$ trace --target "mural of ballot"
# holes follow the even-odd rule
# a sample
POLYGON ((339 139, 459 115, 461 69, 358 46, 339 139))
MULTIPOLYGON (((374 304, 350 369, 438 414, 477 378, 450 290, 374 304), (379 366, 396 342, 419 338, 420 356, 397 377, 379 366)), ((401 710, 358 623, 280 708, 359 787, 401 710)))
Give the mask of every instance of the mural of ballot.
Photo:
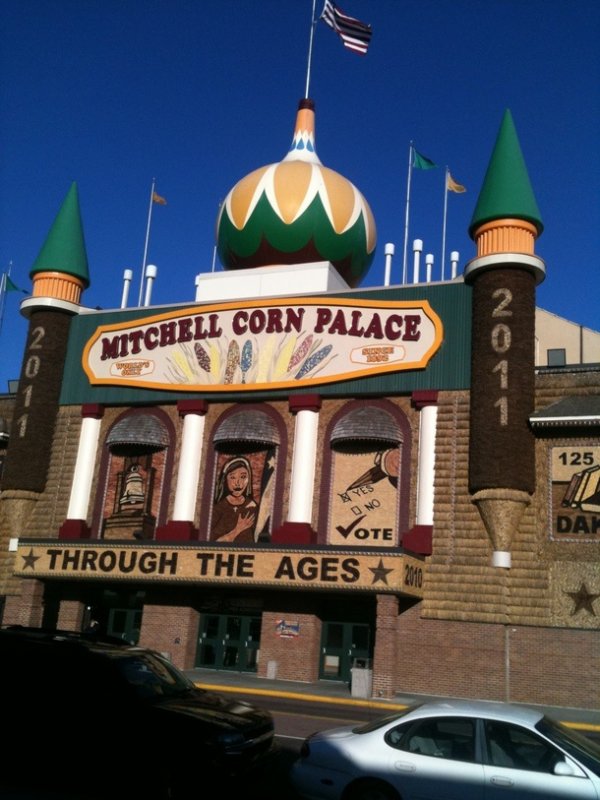
POLYGON ((375 454, 373 466, 365 472, 347 487, 347 491, 378 482, 387 477, 392 485, 397 488, 399 472, 399 463, 400 457, 399 448, 395 447, 384 451, 379 451, 375 454))

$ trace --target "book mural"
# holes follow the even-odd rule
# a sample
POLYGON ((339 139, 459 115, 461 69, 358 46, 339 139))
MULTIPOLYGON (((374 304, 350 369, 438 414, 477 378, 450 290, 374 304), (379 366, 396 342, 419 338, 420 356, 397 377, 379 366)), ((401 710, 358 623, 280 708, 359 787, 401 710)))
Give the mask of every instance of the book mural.
POLYGON ((596 541, 600 539, 600 446, 578 446, 574 447, 553 447, 551 452, 552 512, 552 523, 551 538, 560 539, 570 539, 580 541, 596 541))

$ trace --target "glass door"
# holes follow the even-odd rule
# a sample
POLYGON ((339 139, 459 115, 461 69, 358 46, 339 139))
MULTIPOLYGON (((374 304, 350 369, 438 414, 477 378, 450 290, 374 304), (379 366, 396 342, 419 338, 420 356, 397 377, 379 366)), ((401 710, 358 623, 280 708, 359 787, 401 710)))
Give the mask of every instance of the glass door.
POLYGON ((138 645, 141 627, 142 613, 142 609, 134 609, 112 608, 108 611, 107 634, 113 636, 133 645, 138 645))
POLYGON ((323 623, 319 675, 320 679, 349 682, 351 675, 350 671, 355 661, 363 663, 371 658, 370 631, 370 626, 366 624, 327 621, 323 623))
POLYGON ((242 615, 214 615, 208 614, 202 616, 196 662, 196 666, 217 669, 245 672, 256 672, 258 663, 261 626, 261 618, 242 615))

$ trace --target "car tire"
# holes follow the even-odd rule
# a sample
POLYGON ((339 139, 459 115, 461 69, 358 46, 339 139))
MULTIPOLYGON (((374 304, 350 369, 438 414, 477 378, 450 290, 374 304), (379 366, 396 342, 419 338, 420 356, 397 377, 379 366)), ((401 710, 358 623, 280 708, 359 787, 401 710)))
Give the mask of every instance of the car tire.
POLYGON ((401 800, 400 795, 388 784, 383 781, 373 779, 369 779, 353 784, 344 796, 344 800, 401 800))

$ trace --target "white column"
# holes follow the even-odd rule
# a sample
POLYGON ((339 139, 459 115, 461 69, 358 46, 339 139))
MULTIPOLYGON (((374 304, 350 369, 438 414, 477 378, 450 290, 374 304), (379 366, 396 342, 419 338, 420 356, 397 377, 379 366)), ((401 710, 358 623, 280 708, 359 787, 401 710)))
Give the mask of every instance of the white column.
POLYGON ((94 471, 96 464, 96 460, 103 410, 98 406, 82 406, 82 412, 83 418, 81 428, 77 455, 67 515, 68 520, 86 520, 89 506, 94 471))
POLYGON ((288 518, 287 522, 304 523, 311 524, 315 471, 318 437, 319 410, 321 405, 320 397, 313 395, 304 395, 290 398, 290 410, 296 413, 293 459, 292 466, 288 518))
POLYGON ((435 475, 435 449, 437 418, 437 392, 415 393, 413 404, 420 409, 419 441, 417 499, 416 525, 433 526, 433 520, 435 475))
POLYGON ((206 405, 202 400, 178 403, 179 414, 183 417, 183 429, 172 520, 179 521, 194 522, 204 433, 206 405))

